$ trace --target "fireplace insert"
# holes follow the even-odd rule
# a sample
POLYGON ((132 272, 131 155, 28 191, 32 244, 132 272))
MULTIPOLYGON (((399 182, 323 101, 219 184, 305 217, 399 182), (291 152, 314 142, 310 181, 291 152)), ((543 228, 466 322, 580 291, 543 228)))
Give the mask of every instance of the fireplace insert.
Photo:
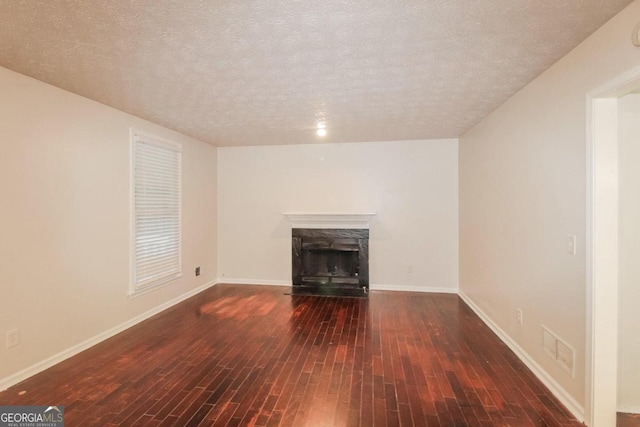
POLYGON ((368 296, 369 287, 368 250, 369 229, 320 229, 292 228, 292 293, 297 294, 345 296, 368 296))

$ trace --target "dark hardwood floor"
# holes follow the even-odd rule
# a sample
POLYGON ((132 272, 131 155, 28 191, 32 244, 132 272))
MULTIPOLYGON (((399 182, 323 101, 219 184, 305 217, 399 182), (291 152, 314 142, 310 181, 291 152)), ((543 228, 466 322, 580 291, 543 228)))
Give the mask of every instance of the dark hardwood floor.
POLYGON ((640 427, 640 414, 617 413, 617 427, 640 427))
POLYGON ((373 291, 368 299, 315 297, 284 295, 285 287, 218 285, 0 394, 0 405, 64 405, 66 426, 240 426, 568 426, 581 425, 456 295, 373 291))

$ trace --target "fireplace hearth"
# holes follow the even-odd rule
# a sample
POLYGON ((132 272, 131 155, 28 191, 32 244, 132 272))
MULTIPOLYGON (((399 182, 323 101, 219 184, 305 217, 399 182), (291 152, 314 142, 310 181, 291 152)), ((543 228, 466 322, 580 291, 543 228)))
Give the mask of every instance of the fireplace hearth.
POLYGON ((292 228, 292 294, 367 297, 369 289, 369 276, 368 255, 369 229, 344 229, 292 228))

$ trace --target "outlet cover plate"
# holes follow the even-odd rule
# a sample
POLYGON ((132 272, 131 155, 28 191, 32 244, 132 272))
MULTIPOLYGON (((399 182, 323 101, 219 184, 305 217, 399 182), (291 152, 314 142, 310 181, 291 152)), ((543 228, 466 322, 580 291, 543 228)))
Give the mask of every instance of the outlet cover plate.
POLYGON ((572 255, 576 255, 577 251, 576 250, 576 236, 574 235, 567 235, 567 253, 572 255))
POLYGON ((6 336, 6 347, 7 349, 18 346, 20 343, 20 333, 19 329, 15 329, 13 330, 7 331, 6 336))

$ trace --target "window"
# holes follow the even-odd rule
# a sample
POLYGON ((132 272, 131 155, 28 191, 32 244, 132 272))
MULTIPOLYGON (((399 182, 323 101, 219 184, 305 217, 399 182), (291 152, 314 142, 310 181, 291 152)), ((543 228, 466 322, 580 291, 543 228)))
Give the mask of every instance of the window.
POLYGON ((132 137, 132 171, 133 187, 132 196, 133 222, 132 226, 133 236, 132 248, 133 254, 133 276, 130 292, 135 294, 166 283, 181 276, 181 146, 176 144, 133 132, 132 137))

